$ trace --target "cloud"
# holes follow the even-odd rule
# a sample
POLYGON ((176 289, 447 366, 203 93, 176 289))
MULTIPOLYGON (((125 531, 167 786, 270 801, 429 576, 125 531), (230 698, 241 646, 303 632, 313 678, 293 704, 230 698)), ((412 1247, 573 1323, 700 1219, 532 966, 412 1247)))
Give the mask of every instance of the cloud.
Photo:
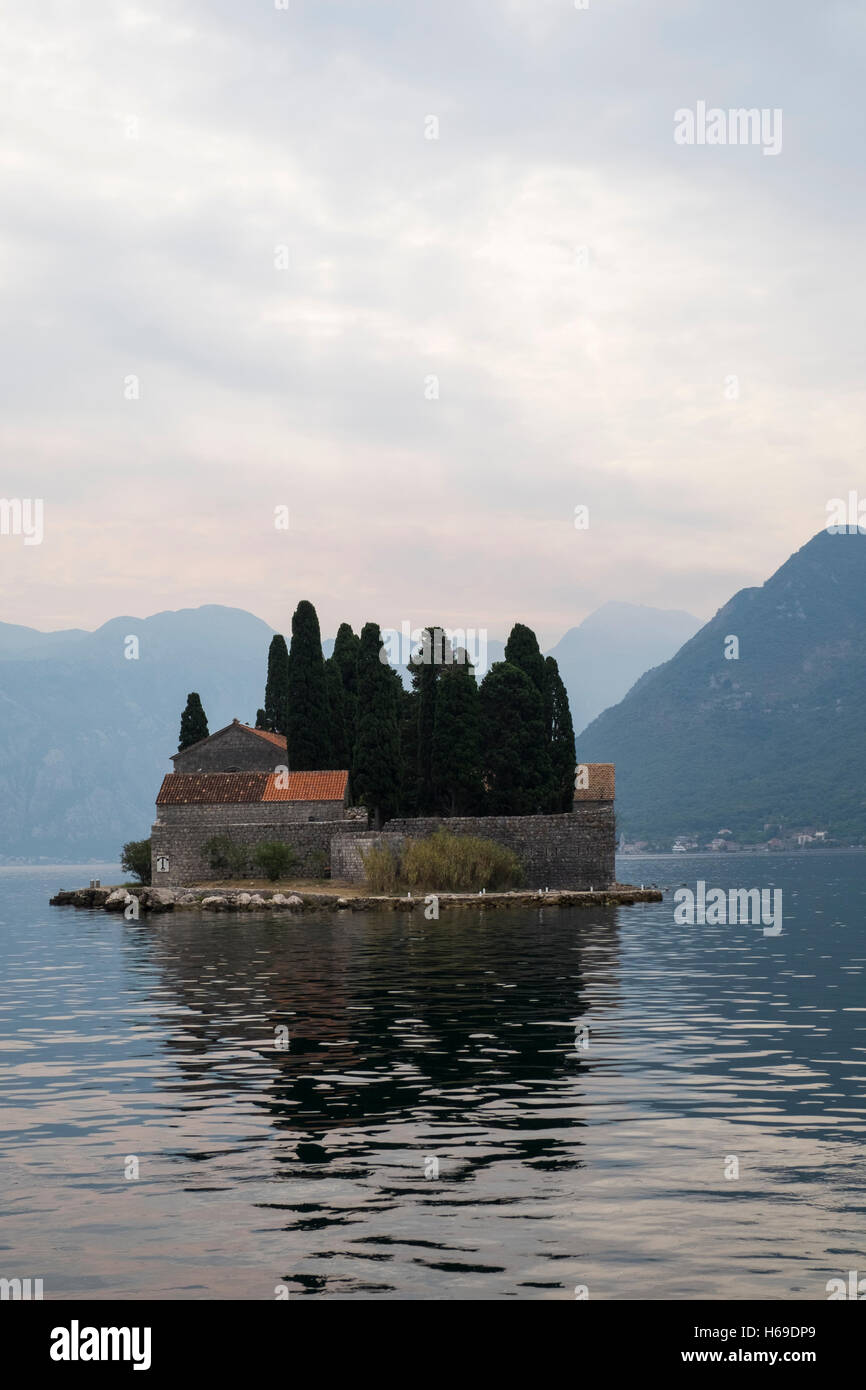
POLYGON ((0 387, 1 494, 45 497, 46 542, 36 549, 0 537, 5 619, 40 626, 94 626, 113 614, 214 601, 249 608, 282 629, 299 597, 312 597, 329 632, 343 619, 508 626, 513 616, 537 625, 548 643, 609 597, 711 613, 738 588, 761 580, 823 523, 825 499, 857 485, 863 420, 859 193, 853 178, 861 147, 854 92, 864 25, 850 5, 830 3, 807 20, 783 4, 657 7, 597 0, 584 12, 563 3, 306 3, 278 9, 177 0, 75 15, 54 2, 9 19, 0 70, 6 148, 0 286, 6 345, 0 387), (694 101, 784 108, 784 152, 771 161, 753 147, 685 148, 673 144, 673 111, 694 101), (274 533, 273 507, 290 506, 291 531, 274 533), (591 506, 590 532, 573 530, 576 504, 591 506))

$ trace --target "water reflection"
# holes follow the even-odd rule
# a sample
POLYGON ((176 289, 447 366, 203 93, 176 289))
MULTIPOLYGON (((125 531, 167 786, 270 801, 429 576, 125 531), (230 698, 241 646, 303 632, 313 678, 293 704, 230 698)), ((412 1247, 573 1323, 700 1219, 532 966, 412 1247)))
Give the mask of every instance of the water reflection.
MULTIPOLYGON (((291 919, 177 919, 135 929, 164 987, 183 1014, 164 1015, 165 1041, 185 1092, 253 1088, 257 1103, 304 1163, 323 1163, 334 1151, 327 1141, 335 1131, 426 1122, 441 1144, 455 1126, 464 1147, 473 1126, 484 1133, 494 1121, 527 1163, 540 1168, 575 1164, 580 1126, 581 1071, 588 1057, 575 1032, 593 1010, 596 1027, 617 1004, 617 909, 602 909, 577 923, 560 912, 490 914, 461 913, 430 924, 418 915, 291 919), (589 1000, 582 957, 588 949, 594 954, 594 979, 604 988, 589 1000), (281 1051, 278 1029, 288 1028, 288 1048, 281 1051), (550 1133, 562 1120, 568 1133, 550 1133)), ((495 1162, 496 1153, 486 1152, 447 1167, 448 1180, 463 1181, 475 1166, 495 1162)))
POLYGON ((0 1184, 6 1255, 46 1282, 46 1296, 273 1298, 276 1284, 308 1296, 389 1298, 568 1297, 584 1282, 594 1298, 825 1298, 825 1280, 863 1265, 866 1248, 866 1025, 863 858, 831 856, 731 857, 624 868, 639 881, 704 878, 723 886, 757 883, 785 888, 784 935, 772 940, 749 928, 676 929, 670 903, 606 911, 477 912, 428 923, 418 914, 292 918, 172 915, 139 921, 46 907, 49 891, 93 875, 0 872, 0 1009, 3 1079, 0 1184), (123 1177, 128 1154, 140 1160, 140 1181, 123 1177), (724 1176, 729 1154, 740 1162, 736 1184, 724 1176), (574 1046, 578 1026, 590 1028, 588 1048, 574 1046), (290 1030, 287 1051, 275 1045, 281 1027, 290 1030))

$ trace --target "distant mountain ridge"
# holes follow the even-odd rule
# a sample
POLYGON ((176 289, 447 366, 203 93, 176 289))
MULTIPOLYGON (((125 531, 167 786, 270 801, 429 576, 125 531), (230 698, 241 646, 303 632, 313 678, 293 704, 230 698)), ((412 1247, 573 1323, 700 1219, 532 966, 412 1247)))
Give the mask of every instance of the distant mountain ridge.
POLYGON ((117 617, 91 633, 76 631, 44 634, 0 624, 0 857, 114 857, 125 839, 147 837, 153 818, 155 793, 177 745, 180 714, 190 689, 202 690, 211 729, 219 728, 235 717, 254 717, 262 696, 270 627, 242 610, 211 605, 141 618, 117 617), (138 659, 124 657, 126 637, 138 638, 138 659))
POLYGON ((618 821, 628 837, 671 837, 681 834, 714 835, 723 827, 745 841, 765 839, 776 830, 815 826, 846 842, 866 839, 866 723, 862 714, 866 680, 866 537, 859 533, 832 535, 823 530, 789 558, 763 586, 741 590, 669 661, 642 676, 625 698, 590 724, 578 740, 579 759, 616 762, 618 821), (725 649, 731 636, 739 641, 739 658, 726 660, 725 649))
POLYGON ((620 602, 608 602, 592 613, 577 627, 570 629, 548 653, 556 659, 568 692, 575 730, 582 730, 605 709, 619 700, 645 672, 670 658, 701 626, 700 620, 682 610, 662 610, 646 606, 620 602))
MULTIPOLYGON (((212 731, 238 718, 252 723, 263 700, 268 648, 274 629, 246 611, 216 604, 141 617, 116 616, 92 632, 76 629, 45 633, 17 625, 0 623, 0 859, 113 858, 125 840, 147 837, 153 819, 155 795, 177 744, 180 715, 190 690, 199 691, 212 731), (126 659, 127 637, 138 640, 138 657, 126 659)), ((607 605, 563 637, 554 652, 562 652, 563 676, 578 711, 598 701, 604 688, 619 699, 642 669, 647 654, 662 660, 679 645, 679 630, 668 631, 671 615, 627 605, 607 605), (658 618, 659 642, 641 645, 634 628, 650 629, 658 618), (621 662, 616 654, 617 641, 625 653, 621 662)), ((504 642, 489 638, 487 664, 503 659, 504 642)), ((329 655, 334 641, 327 638, 322 647, 329 655)))

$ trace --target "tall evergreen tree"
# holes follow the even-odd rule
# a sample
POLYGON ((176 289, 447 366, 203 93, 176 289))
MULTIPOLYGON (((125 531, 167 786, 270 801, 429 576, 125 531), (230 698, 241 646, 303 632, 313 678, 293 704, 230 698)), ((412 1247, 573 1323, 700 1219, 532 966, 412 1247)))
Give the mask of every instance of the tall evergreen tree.
POLYGON ((357 736, 358 708, 358 659, 360 643, 359 638, 353 631, 349 623, 341 623, 338 629, 331 660, 334 661, 340 672, 344 695, 343 711, 346 735, 349 749, 353 752, 357 736))
POLYGON ((359 707, 358 730, 353 777, 354 793, 372 813, 375 827, 380 828, 383 820, 393 813, 397 803, 400 787, 400 754, 398 712, 399 679, 386 662, 380 659, 383 649, 379 625, 368 622, 361 631, 358 666, 358 689, 359 707))
POLYGON ((451 654, 450 645, 442 627, 427 627, 424 631, 421 649, 410 658, 408 668, 411 674, 418 721, 416 742, 417 782, 416 797, 419 815, 433 814, 436 810, 436 794, 434 789, 432 771, 432 750, 437 690, 437 685, 445 663, 451 654))
POLYGON ((417 696, 414 690, 406 690, 402 684, 398 702, 398 709, 400 732, 401 771, 398 813, 402 816, 410 817, 419 815, 418 796, 418 723, 417 696))
POLYGON ((545 711, 549 740, 552 780, 550 810, 554 813, 568 812, 572 810, 574 798, 574 778, 576 758, 574 728, 566 689, 559 672, 558 664, 554 658, 548 656, 545 661, 546 690, 545 711))
POLYGON ((182 713, 180 724, 180 730, 178 750, 179 752, 208 737, 209 733, 207 719, 198 693, 193 692, 188 694, 187 703, 182 713))
POLYGON ((331 733, 331 759, 333 768, 342 770, 351 768, 351 755, 346 726, 346 698, 339 667, 332 656, 325 663, 331 733))
POLYGON ((483 765, 488 810, 491 814, 524 815, 547 811, 551 789, 551 769, 548 738, 542 697, 530 678, 517 666, 507 662, 493 663, 482 683, 479 692, 482 726, 483 765))
POLYGON ((288 701, 286 724, 288 766, 294 771, 327 769, 333 765, 327 685, 319 624, 315 609, 309 601, 300 601, 292 619, 292 636, 288 659, 287 687, 288 701))
POLYGON ((444 667, 437 687, 431 757, 431 773, 433 790, 440 809, 450 816, 475 814, 480 810, 483 797, 480 696, 473 668, 468 661, 444 667))
POLYGON ((277 634, 272 638, 269 649, 264 706, 264 724, 260 726, 274 733, 285 734, 288 703, 288 650, 284 636, 277 634))
POLYGON ((531 679, 543 699, 546 691, 545 664, 535 633, 527 626, 517 622, 512 629, 505 647, 504 656, 505 661, 517 666, 531 679))
POLYGON ((256 718, 254 728, 262 730, 266 730, 268 727, 266 712, 263 708, 259 708, 256 713, 256 718))

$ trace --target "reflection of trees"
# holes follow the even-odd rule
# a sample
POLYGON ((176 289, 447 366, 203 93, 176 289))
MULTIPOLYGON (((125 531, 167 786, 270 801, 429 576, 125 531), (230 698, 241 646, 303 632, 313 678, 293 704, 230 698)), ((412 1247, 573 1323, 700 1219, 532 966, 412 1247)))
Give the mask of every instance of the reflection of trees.
POLYGON ((170 1001, 159 1021, 186 1091, 249 1094, 266 1108, 275 1126, 308 1140, 309 1160, 315 1161, 315 1140, 336 1128, 427 1119, 437 1126, 474 1124, 521 1130, 526 1153, 543 1166, 546 1140, 532 1141, 530 1131, 548 1128, 559 1107, 579 1103, 581 1069, 590 1054, 575 1050, 574 1025, 591 1010, 594 1020, 617 1003, 617 917, 612 909, 444 913, 439 923, 424 921, 422 913, 267 920, 249 917, 174 916, 142 934, 148 969, 159 968, 158 1004, 170 1001), (591 947, 593 979, 602 986, 596 999, 587 998, 582 957, 591 947), (274 1046, 274 1028, 289 1027, 290 1045, 284 1052, 274 1046))

